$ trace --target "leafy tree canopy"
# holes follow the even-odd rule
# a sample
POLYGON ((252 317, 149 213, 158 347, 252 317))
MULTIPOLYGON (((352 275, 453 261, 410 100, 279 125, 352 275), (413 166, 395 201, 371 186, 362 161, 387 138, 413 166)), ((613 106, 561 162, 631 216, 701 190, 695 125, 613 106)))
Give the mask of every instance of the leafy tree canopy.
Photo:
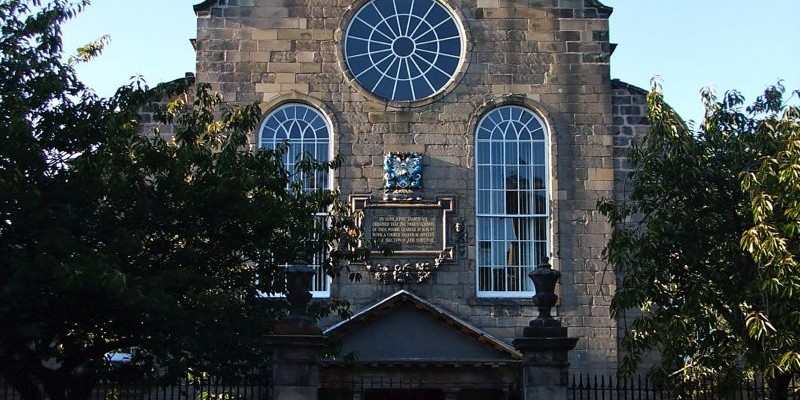
POLYGON ((40 385, 51 399, 84 399, 97 381, 118 372, 105 356, 108 352, 137 348, 131 367, 147 372, 159 367, 177 373, 193 369, 210 372, 234 372, 265 364, 264 336, 284 309, 280 301, 267 301, 259 294, 283 292, 282 264, 294 262, 298 254, 328 250, 327 269, 335 274, 338 261, 361 256, 350 250, 360 233, 335 192, 308 192, 295 182, 295 174, 336 167, 340 160, 322 164, 305 158, 299 171, 285 170, 283 149, 254 151, 250 140, 262 113, 256 104, 232 108, 206 86, 164 85, 148 91, 140 81, 121 88, 111 99, 99 98, 77 80, 71 64, 84 61, 101 50, 104 39, 80 49, 79 54, 63 62, 60 24, 86 6, 87 1, 0 0, 0 322, 0 376, 29 399, 37 399, 40 385), (157 120, 174 126, 174 136, 142 131, 139 112, 145 107, 155 107, 157 120), (314 214, 327 209, 327 223, 319 223, 314 214), (156 107, 153 100, 173 99, 166 108, 156 107))
POLYGON ((632 372, 653 350, 661 357, 655 371, 692 382, 705 378, 741 378, 742 374, 764 374, 777 387, 784 386, 789 378, 800 372, 800 271, 797 266, 800 255, 800 112, 779 84, 769 88, 752 105, 745 107, 743 97, 733 90, 719 99, 710 91, 704 91, 705 118, 696 130, 691 130, 665 102, 657 84, 647 97, 651 129, 633 148, 629 156, 634 172, 629 176, 630 196, 625 202, 601 201, 599 207, 615 227, 605 255, 623 278, 611 304, 613 313, 629 324, 622 343, 627 351, 622 372, 632 372))

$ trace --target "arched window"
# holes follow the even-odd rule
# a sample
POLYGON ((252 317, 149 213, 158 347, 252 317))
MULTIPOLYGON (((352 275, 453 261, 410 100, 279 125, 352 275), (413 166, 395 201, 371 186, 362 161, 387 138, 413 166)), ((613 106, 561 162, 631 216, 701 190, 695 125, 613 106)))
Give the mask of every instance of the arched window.
POLYGON ((549 255, 549 179, 547 149, 547 132, 541 119, 528 109, 518 106, 501 106, 490 111, 479 122, 476 133, 476 231, 477 295, 484 297, 521 297, 533 294, 534 288, 526 274, 549 255))
MULTIPOLYGON (((284 161, 289 171, 293 171, 298 160, 305 155, 309 155, 318 161, 327 161, 331 158, 330 135, 330 125, 326 117, 316 109, 301 103, 289 103, 281 106, 269 113, 262 123, 259 138, 259 148, 274 148, 283 143, 288 142, 288 152, 284 156, 284 161)), ((312 175, 302 177, 301 181, 307 189, 329 189, 328 171, 319 171, 312 175)))
MULTIPOLYGON (((331 142, 330 138, 332 129, 328 119, 317 109, 302 103, 287 103, 271 111, 263 121, 259 130, 259 147, 273 149, 284 143, 288 143, 288 148, 283 161, 289 171, 294 171, 297 163, 302 157, 309 156, 320 162, 330 161, 331 155, 331 142)), ((320 265, 324 254, 316 254, 313 259, 311 266, 317 268, 317 273, 312 283, 312 294, 316 297, 330 297, 330 279, 322 269, 320 265)), ((329 171, 316 171, 299 177, 298 178, 307 190, 330 189, 329 171)), ((324 223, 324 213, 320 213, 319 223, 324 223)))

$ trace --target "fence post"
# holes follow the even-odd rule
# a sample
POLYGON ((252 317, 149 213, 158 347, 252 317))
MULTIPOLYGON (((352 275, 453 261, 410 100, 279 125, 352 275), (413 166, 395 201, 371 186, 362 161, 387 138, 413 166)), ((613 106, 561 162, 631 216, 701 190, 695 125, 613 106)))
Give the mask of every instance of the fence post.
POLYGON ((309 290, 314 271, 304 260, 287 267, 287 298, 290 304, 290 312, 288 316, 278 321, 275 328, 275 334, 269 338, 273 349, 273 400, 317 400, 320 382, 319 371, 319 360, 321 351, 324 345, 324 338, 320 329, 312 318, 307 315, 306 307, 312 296, 309 290))
POLYGON ((528 274, 534 283, 536 294, 533 298, 534 305, 538 307, 539 313, 538 317, 530 321, 529 326, 524 329, 523 337, 514 339, 513 346, 523 354, 523 372, 524 400, 548 399, 557 400, 566 400, 568 396, 568 352, 574 348, 578 339, 567 337, 567 328, 561 326, 561 322, 553 318, 550 313, 552 308, 556 303, 558 296, 554 293, 555 285, 560 276, 560 272, 553 270, 546 259, 545 262, 528 274))

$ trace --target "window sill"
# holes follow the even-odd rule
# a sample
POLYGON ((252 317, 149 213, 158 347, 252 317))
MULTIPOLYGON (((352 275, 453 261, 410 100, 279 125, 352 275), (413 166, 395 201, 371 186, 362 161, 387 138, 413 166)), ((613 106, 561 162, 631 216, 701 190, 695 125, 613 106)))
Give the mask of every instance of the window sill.
POLYGON ((532 295, 525 297, 478 297, 474 296, 467 299, 467 303, 470 305, 479 306, 495 306, 499 305, 506 306, 533 306, 532 295))

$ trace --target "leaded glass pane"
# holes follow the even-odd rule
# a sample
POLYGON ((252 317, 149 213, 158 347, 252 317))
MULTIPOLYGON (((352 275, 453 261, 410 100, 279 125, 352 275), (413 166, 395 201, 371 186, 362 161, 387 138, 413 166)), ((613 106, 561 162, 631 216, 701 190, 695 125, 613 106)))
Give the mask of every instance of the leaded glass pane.
POLYGON ((548 201, 549 182, 546 162, 544 128, 540 119, 528 109, 516 106, 502 106, 491 111, 479 122, 476 132, 476 198, 477 227, 476 240, 478 244, 476 285, 480 296, 512 297, 529 296, 534 289, 526 274, 547 257, 549 236, 548 227, 549 214, 548 201))
POLYGON ((452 13, 442 4, 435 0, 373 0, 368 2, 357 11, 347 27, 344 42, 344 53, 346 62, 350 71, 360 85, 377 96, 387 100, 398 101, 421 100, 439 93, 452 81, 463 59, 464 42, 462 30, 452 13))
MULTIPOLYGON (((288 146, 283 161, 290 172, 295 171, 297 163, 305 157, 311 157, 320 162, 328 162, 330 157, 330 129, 326 118, 317 110, 307 105, 298 103, 288 103, 277 108, 268 114, 262 123, 259 132, 259 147, 273 149, 285 142, 288 146)), ((326 297, 330 295, 330 279, 322 268, 321 263, 326 254, 321 253, 314 255, 311 266, 318 269, 312 283, 312 292, 315 297, 326 297)), ((312 171, 304 174, 295 174, 296 179, 301 181, 303 188, 308 190, 329 189, 329 177, 328 171, 312 171)), ((324 215, 320 214, 318 223, 324 223, 324 215)))

